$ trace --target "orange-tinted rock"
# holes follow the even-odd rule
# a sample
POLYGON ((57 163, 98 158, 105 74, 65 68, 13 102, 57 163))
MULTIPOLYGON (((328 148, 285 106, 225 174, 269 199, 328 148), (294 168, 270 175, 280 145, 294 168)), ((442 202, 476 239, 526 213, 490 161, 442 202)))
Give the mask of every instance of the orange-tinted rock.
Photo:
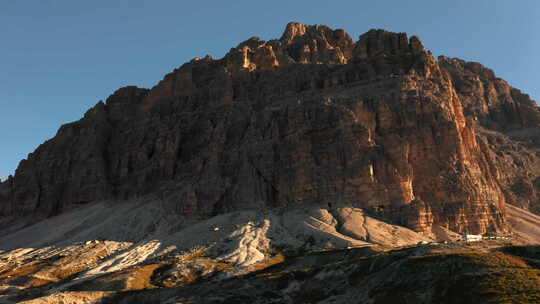
POLYGON ((439 57, 439 63, 451 76, 465 114, 477 123, 477 129, 481 138, 480 142, 483 152, 488 160, 490 174, 500 185, 503 191, 506 202, 540 213, 540 112, 536 103, 527 95, 512 87, 504 80, 496 77, 493 71, 475 62, 466 62, 457 58, 439 57))

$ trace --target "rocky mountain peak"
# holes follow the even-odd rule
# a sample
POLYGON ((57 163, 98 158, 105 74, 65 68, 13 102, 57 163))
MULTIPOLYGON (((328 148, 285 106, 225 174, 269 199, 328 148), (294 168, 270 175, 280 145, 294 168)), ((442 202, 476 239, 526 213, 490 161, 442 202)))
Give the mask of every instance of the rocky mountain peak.
MULTIPOLYGON (((280 39, 279 40, 287 44, 294 40, 297 36, 304 36, 306 33, 306 25, 303 24, 298 22, 291 22, 287 24, 285 29, 280 39)), ((313 27, 314 26, 309 27, 312 29, 313 27)))
POLYGON ((291 22, 286 27, 283 34, 280 39, 266 41, 262 40, 258 37, 253 37, 241 43, 236 47, 230 50, 225 59, 232 70, 239 67, 252 71, 256 69, 266 69, 295 63, 312 64, 345 64, 352 58, 352 50, 355 44, 349 35, 342 29, 333 30, 326 26, 320 25, 306 25, 296 22, 291 22))
POLYGON ((540 120, 540 111, 529 98, 479 64, 444 58, 435 60, 416 36, 376 29, 365 32, 356 43, 344 30, 292 22, 288 24, 281 38, 267 41, 252 37, 234 47, 222 59, 197 58, 170 73, 151 90, 134 87, 121 88, 103 103, 99 103, 80 120, 63 126, 55 137, 42 145, 22 163, 9 183, 0 184, 0 213, 53 215, 85 203, 107 198, 121 200, 154 194, 186 217, 204 217, 252 207, 254 202, 262 202, 270 207, 285 207, 300 204, 346 204, 367 210, 417 230, 426 231, 437 225, 459 232, 501 231, 505 229, 505 202, 525 202, 523 207, 539 205, 538 171, 517 172, 520 165, 534 168, 539 153, 534 152, 535 136, 540 120), (506 130, 519 134, 519 140, 496 132, 506 130))
POLYGON ((257 37, 253 37, 241 43, 224 57, 231 68, 240 67, 252 71, 256 69, 266 69, 289 64, 346 64, 352 61, 364 60, 378 56, 390 56, 407 54, 418 55, 427 52, 422 42, 417 36, 413 36, 409 39, 406 33, 396 33, 378 29, 373 29, 360 36, 359 41, 355 42, 345 30, 339 29, 334 30, 325 25, 306 25, 296 22, 290 22, 286 27, 280 39, 265 41, 257 37))
POLYGON ((517 207, 540 214, 540 110, 533 100, 479 63, 446 57, 435 60, 418 37, 376 29, 368 31, 355 42, 343 29, 289 22, 281 38, 267 41, 254 36, 232 48, 222 59, 196 58, 169 73, 152 89, 124 86, 86 112, 82 119, 67 124, 20 163, 15 174, 0 184, 0 301, 38 303, 135 303, 152 301, 212 303, 329 302, 396 303, 405 298, 411 302, 458 303, 465 295, 474 301, 496 303, 491 282, 512 282, 518 268, 521 278, 505 292, 521 297, 512 303, 529 303, 539 284, 528 247, 524 261, 508 254, 508 241, 540 242, 540 217, 517 207), (470 250, 473 244, 453 243, 465 234, 487 234, 488 239, 480 243, 478 252, 470 250), (471 278, 471 267, 478 270, 477 285, 461 284, 471 278), (485 251, 493 244, 504 245, 505 254, 485 251), (467 265, 460 274, 456 263, 467 265), (474 293, 480 290, 488 297, 480 298, 474 293), (426 244, 431 241, 444 241, 450 244, 426 244), (209 299, 208 290, 216 291, 209 299))
POLYGON ((327 26, 323 25, 306 25, 296 22, 291 22, 286 27, 279 41, 285 45, 304 44, 311 40, 316 42, 324 47, 329 47, 334 48, 338 47, 343 48, 347 48, 355 44, 354 42, 347 32, 342 29, 338 29, 334 30, 327 26))

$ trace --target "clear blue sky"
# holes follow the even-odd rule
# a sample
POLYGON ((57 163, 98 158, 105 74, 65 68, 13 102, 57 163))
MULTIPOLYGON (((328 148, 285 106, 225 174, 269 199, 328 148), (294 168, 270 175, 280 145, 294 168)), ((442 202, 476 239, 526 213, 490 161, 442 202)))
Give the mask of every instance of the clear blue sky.
POLYGON ((233 46, 255 34, 263 39, 279 38, 288 21, 297 21, 308 24, 323 24, 347 30, 355 39, 370 28, 379 28, 419 35, 427 47, 437 54, 478 61, 495 70, 497 74, 536 99, 540 98, 539 74, 540 68, 540 0, 471 0, 436 1, 432 0, 390 1, 319 1, 313 0, 277 1, 232 0, 228 1, 146 0, 0 0, 0 176, 12 174, 19 161, 46 139, 51 138, 61 124, 79 119, 86 110, 121 86, 132 85, 151 88, 168 72, 194 57, 207 55, 221 57, 233 46))

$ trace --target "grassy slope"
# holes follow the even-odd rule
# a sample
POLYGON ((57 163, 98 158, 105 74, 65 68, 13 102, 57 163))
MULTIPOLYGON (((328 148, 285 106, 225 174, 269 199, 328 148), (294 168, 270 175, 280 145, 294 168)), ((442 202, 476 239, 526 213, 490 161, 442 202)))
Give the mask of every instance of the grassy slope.
POLYGON ((173 298, 180 302, 203 303, 272 303, 315 303, 323 301, 334 303, 365 303, 369 301, 374 304, 437 303, 443 304, 464 303, 540 303, 540 270, 536 262, 540 249, 536 247, 508 247, 496 252, 482 252, 474 250, 458 249, 444 250, 416 248, 374 254, 366 256, 366 252, 346 253, 342 250, 322 253, 310 253, 304 256, 285 258, 282 262, 244 276, 217 282, 211 281, 164 290, 153 290, 123 293, 107 299, 111 303, 152 303, 157 299, 173 298))

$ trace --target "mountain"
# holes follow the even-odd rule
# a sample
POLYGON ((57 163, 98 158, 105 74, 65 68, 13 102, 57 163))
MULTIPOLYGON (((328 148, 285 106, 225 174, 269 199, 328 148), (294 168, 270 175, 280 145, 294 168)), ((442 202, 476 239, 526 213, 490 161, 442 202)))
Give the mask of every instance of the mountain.
POLYGON ((1 185, 1 211, 3 215, 36 215, 48 217, 93 201, 112 198, 121 200, 153 194, 176 205, 181 214, 205 217, 250 207, 252 202, 261 201, 269 207, 281 207, 302 203, 344 203, 372 210, 419 231, 429 230, 433 223, 461 232, 483 233, 505 229, 504 206, 508 202, 536 211, 540 208, 538 201, 537 139, 540 112, 534 101, 479 64, 443 57, 436 60, 416 36, 371 29, 355 43, 345 31, 290 22, 279 40, 262 41, 256 36, 231 49, 223 59, 197 58, 170 73, 153 89, 122 88, 87 112, 81 120, 62 126, 54 138, 48 140, 21 162, 14 176, 1 185))
MULTIPOLYGON (((515 242, 539 243, 540 185, 540 110, 534 101, 480 64, 442 56, 436 59, 417 36, 372 29, 354 41, 344 30, 289 22, 280 39, 264 41, 254 36, 231 49, 222 59, 196 58, 173 71, 151 89, 124 87, 88 111, 81 120, 67 124, 20 163, 14 175, 0 184, 0 257, 0 285, 5 287, 6 299, 29 300, 50 296, 49 302, 58 301, 50 289, 67 297, 84 289, 86 297, 110 297, 112 291, 186 286, 185 293, 194 292, 192 288, 214 288, 212 284, 188 287, 204 278, 233 279, 231 287, 261 269, 299 255, 308 261, 315 250, 337 249, 333 262, 352 246, 368 261, 373 253, 394 256, 391 261, 404 266, 424 260, 439 265, 438 259, 465 260, 475 269, 519 266, 534 274, 538 264, 500 253, 452 245, 441 256, 417 249, 419 253, 384 253, 393 248, 438 240, 455 241, 464 233, 499 235, 513 234, 515 242), (496 259, 486 265, 484 255, 496 259)), ((370 265, 368 273, 377 272, 377 282, 363 298, 386 303, 395 295, 378 293, 388 272, 370 265)), ((463 272, 453 279, 460 281, 432 291, 426 301, 438 301, 468 277, 463 272)), ((366 279, 349 268, 338 270, 357 282, 366 279)), ((417 278, 411 275, 391 284, 405 288, 417 278)), ((453 270, 451 263, 442 265, 441 271, 453 270)), ((402 271, 397 265, 392 276, 402 271)), ((262 277, 281 274, 261 273, 262 277)))

